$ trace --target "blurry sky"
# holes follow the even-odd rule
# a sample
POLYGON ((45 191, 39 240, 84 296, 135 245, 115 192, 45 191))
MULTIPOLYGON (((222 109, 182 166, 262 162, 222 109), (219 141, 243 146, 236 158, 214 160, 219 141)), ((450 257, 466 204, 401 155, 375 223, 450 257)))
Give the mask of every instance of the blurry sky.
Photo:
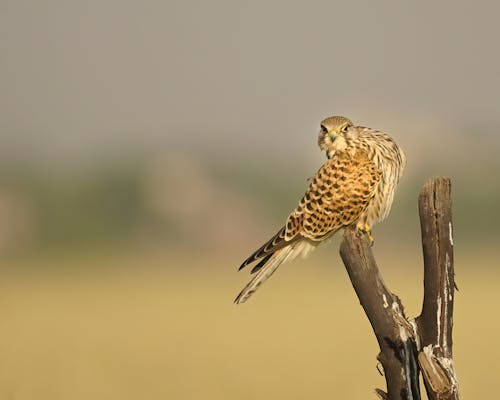
POLYGON ((346 115, 356 123, 387 131, 406 149, 409 162, 393 213, 401 225, 411 220, 417 233, 417 220, 413 214, 418 188, 429 175, 448 175, 453 179, 459 232, 479 232, 500 222, 485 211, 500 199, 498 178, 500 65, 498 48, 500 3, 479 1, 404 2, 400 1, 241 2, 227 1, 19 1, 0 1, 0 252, 6 243, 52 240, 63 243, 69 238, 79 243, 85 237, 105 243, 124 231, 141 238, 163 229, 191 244, 197 231, 200 244, 228 247, 228 240, 238 238, 245 247, 275 230, 305 190, 305 181, 325 159, 315 146, 320 119, 333 114, 346 115))
POLYGON ((273 153, 303 152, 315 154, 314 140, 319 120, 330 114, 345 114, 358 123, 394 132, 403 142, 427 127, 456 129, 495 143, 499 124, 500 58, 498 47, 500 6, 498 2, 480 1, 403 2, 399 1, 339 1, 287 2, 265 1, 242 2, 226 1, 43 1, 2 0, 0 4, 0 130, 2 137, 1 155, 5 159, 28 159, 48 163, 72 164, 122 156, 138 150, 165 147, 218 148, 225 152, 261 149, 273 153))

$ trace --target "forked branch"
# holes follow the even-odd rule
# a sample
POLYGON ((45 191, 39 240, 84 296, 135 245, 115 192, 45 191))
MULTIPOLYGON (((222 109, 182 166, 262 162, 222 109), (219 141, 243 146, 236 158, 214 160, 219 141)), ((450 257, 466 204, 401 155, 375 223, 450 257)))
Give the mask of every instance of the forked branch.
POLYGON ((454 291, 454 278, 450 180, 446 178, 433 178, 423 186, 419 199, 419 206, 424 256, 424 301, 421 315, 411 322, 405 315, 403 306, 399 298, 388 289, 382 278, 367 239, 352 228, 346 229, 340 249, 340 253, 355 291, 376 335, 380 350, 378 358, 384 369, 387 386, 387 392, 377 389, 377 394, 384 399, 420 400, 419 373, 421 369, 429 400, 453 400, 459 398, 458 383, 453 367, 452 352, 452 326, 454 291))

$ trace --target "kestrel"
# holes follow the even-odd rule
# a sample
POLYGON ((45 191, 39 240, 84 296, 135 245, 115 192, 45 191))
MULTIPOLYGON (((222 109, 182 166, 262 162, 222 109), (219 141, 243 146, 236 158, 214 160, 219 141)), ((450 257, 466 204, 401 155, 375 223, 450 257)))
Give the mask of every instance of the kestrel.
POLYGON ((306 256, 310 251, 344 227, 352 225, 366 234, 372 243, 371 227, 388 216, 393 200, 395 189, 402 175, 406 162, 405 154, 389 135, 376 130, 360 126, 354 126, 351 120, 340 116, 334 116, 322 120, 318 140, 319 148, 326 152, 328 160, 310 180, 308 189, 296 208, 290 214, 285 225, 268 241, 243 262, 239 269, 258 261, 251 271, 255 276, 244 288, 234 301, 238 304, 245 302, 275 271, 284 262, 292 259, 299 255, 306 256))

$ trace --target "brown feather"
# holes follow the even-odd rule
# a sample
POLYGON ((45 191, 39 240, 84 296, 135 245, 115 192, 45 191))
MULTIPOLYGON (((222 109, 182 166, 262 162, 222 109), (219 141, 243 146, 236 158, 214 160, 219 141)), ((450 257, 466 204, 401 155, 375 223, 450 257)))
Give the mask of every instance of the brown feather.
POLYGON ((258 249, 253 253, 242 263, 238 270, 242 269, 249 264, 275 252, 291 243, 291 240, 285 240, 285 227, 282 227, 274 236, 258 249))
POLYGON ((374 194, 381 177, 381 172, 362 150, 353 155, 346 153, 337 154, 320 168, 312 180, 306 193, 295 210, 290 214, 286 225, 285 240, 289 240, 298 236, 315 241, 321 241, 343 227, 349 225, 358 219, 368 205, 374 194))

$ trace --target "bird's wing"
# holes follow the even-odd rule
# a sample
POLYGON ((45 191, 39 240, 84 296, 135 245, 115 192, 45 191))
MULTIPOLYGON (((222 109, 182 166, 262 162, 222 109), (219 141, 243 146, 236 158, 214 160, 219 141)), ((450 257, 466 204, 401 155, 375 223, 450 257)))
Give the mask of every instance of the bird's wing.
POLYGON ((373 197, 381 177, 381 171, 369 158, 365 152, 359 151, 352 155, 345 153, 336 154, 320 168, 313 178, 307 191, 297 207, 290 215, 287 221, 284 240, 292 240, 298 236, 315 241, 319 241, 343 227, 351 224, 357 220, 365 210, 373 197))
POLYGON ((309 187, 299 204, 288 217, 286 225, 282 228, 268 241, 243 262, 239 269, 255 261, 265 258, 252 270, 252 274, 261 268, 273 253, 301 239, 308 239, 314 241, 320 241, 337 230, 356 221, 367 206, 374 193, 381 176, 381 172, 365 153, 359 151, 354 155, 343 153, 336 154, 323 165, 311 179, 309 187))
POLYGON ((272 255, 275 251, 284 247, 294 240, 294 238, 290 238, 287 240, 285 240, 285 234, 286 228, 282 227, 273 237, 258 249, 250 256, 245 260, 239 268, 239 271, 247 265, 264 257, 272 255))
POLYGON ((313 178, 307 191, 297 207, 290 215, 285 226, 270 240, 248 258, 242 265, 240 269, 252 262, 261 259, 257 265, 252 269, 253 278, 243 289, 234 301, 238 304, 245 302, 276 270, 282 263, 294 258, 298 254, 306 252, 314 247, 313 242, 318 243, 344 226, 354 223, 366 209, 374 194, 381 177, 381 172, 365 153, 358 151, 355 155, 345 154, 334 155, 329 161, 322 166, 313 178))

